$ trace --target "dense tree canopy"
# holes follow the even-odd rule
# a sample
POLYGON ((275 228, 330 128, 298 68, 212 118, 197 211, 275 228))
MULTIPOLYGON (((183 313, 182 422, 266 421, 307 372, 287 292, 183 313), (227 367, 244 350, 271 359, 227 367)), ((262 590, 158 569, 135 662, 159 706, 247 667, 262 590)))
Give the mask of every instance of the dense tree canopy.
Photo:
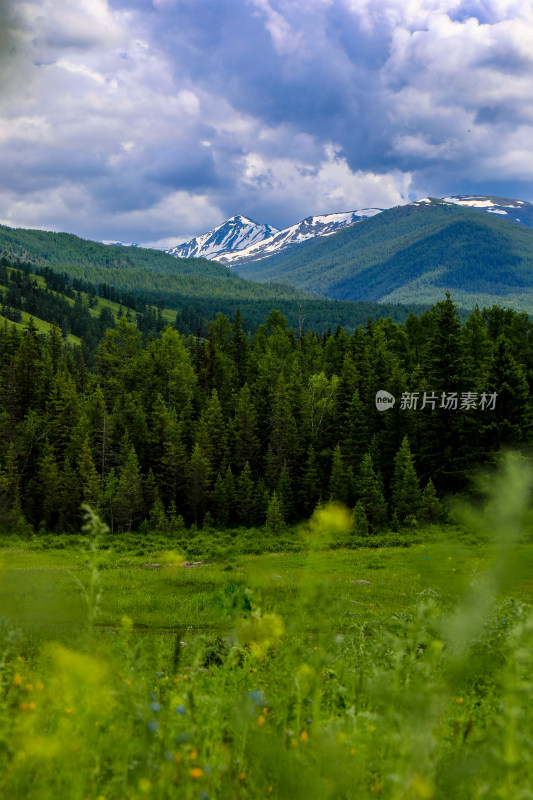
POLYGON ((0 488, 3 523, 11 527, 43 524, 54 530, 74 530, 79 524, 79 504, 90 501, 116 531, 136 528, 145 518, 160 528, 181 517, 188 523, 201 524, 206 515, 220 526, 268 523, 272 530, 310 515, 318 502, 340 501, 354 509, 354 527, 370 535, 388 523, 408 524, 415 518, 432 522, 440 515, 440 499, 466 486, 466 475, 475 464, 489 460, 501 446, 528 448, 531 441, 531 386, 533 382, 533 324, 526 315, 496 308, 473 312, 463 325, 449 296, 428 311, 399 325, 387 317, 360 327, 351 334, 340 328, 322 335, 308 331, 295 336, 281 313, 273 311, 253 335, 244 333, 239 313, 231 320, 220 313, 209 323, 207 336, 184 335, 170 326, 145 338, 134 321, 123 316, 100 337, 91 366, 86 365, 81 348, 66 344, 57 324, 44 336, 31 323, 23 328, 4 322, 0 330, 0 488), (376 409, 375 394, 382 389, 396 396, 395 406, 382 413, 376 409))

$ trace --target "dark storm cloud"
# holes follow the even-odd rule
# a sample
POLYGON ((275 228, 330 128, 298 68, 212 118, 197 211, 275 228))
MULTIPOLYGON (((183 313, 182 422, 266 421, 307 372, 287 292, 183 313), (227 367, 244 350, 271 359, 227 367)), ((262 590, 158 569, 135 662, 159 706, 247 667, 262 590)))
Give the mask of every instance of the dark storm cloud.
POLYGON ((530 99, 533 92, 533 9, 530 0, 349 0, 110 0, 30 0, 18 5, 4 77, 5 94, 0 100, 0 159, 6 167, 0 180, 0 219, 9 223, 68 229, 92 237, 152 242, 195 235, 237 212, 283 227, 309 214, 397 204, 413 196, 482 192, 531 199, 533 122, 530 99))

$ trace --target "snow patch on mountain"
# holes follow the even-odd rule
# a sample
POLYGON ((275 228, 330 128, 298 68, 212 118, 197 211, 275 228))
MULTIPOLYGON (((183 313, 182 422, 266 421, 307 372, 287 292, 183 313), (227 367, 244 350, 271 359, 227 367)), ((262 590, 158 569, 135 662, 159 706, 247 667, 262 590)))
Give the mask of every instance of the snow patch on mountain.
POLYGON ((516 222, 529 227, 533 227, 533 204, 525 201, 498 197, 494 196, 466 195, 464 196, 451 196, 443 198, 443 202, 474 208, 493 214, 497 214, 503 218, 506 217, 509 221, 516 222))
POLYGON ((211 259, 221 260, 221 256, 231 253, 238 252, 249 247, 262 242, 277 233, 278 229, 267 224, 259 224, 248 218, 241 215, 236 215, 212 230, 169 249, 165 251, 177 257, 200 257, 211 259))
POLYGON ((252 261, 259 260, 294 245, 308 240, 312 238, 322 238, 328 236, 349 225, 380 213, 383 209, 373 208, 367 208, 357 211, 343 212, 324 215, 310 216, 298 223, 276 233, 263 242, 259 242, 239 251, 227 253, 218 258, 221 262, 230 266, 246 261, 252 261))

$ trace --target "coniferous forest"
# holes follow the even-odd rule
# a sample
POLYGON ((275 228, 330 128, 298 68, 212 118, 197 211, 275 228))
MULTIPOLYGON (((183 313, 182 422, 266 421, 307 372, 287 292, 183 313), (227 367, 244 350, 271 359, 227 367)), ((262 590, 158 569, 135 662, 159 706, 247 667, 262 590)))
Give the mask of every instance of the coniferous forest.
POLYGON ((531 439, 533 364, 533 325, 528 315, 496 307, 474 311, 463 321, 449 296, 419 316, 411 314, 402 325, 387 317, 346 332, 342 327, 322 333, 290 329, 284 316, 274 309, 252 335, 244 331, 238 307, 231 319, 219 312, 208 324, 207 336, 180 333, 175 326, 156 324, 147 332, 138 319, 91 319, 77 331, 92 341, 91 348, 69 345, 57 324, 43 336, 31 322, 23 329, 5 321, 0 331, 0 485, 4 524, 12 530, 76 531, 80 524, 80 504, 87 503, 98 510, 114 532, 143 528, 164 531, 184 525, 248 526, 265 524, 274 531, 310 516, 317 505, 334 499, 353 509, 353 526, 358 533, 371 535, 383 529, 437 520, 451 495, 468 490, 467 476, 504 446, 527 450, 531 439), (390 392, 397 401, 387 412, 376 409, 376 391, 390 392))

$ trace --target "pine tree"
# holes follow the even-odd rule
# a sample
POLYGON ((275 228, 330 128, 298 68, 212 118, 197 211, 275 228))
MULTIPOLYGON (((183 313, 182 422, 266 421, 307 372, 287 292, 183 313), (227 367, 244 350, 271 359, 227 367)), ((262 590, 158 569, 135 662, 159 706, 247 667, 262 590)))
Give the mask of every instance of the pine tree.
POLYGON ((208 459, 202 451, 199 444, 196 445, 191 456, 188 473, 188 497, 189 503, 193 516, 195 525, 198 525, 199 520, 203 518, 206 508, 208 495, 210 471, 210 464, 208 459))
POLYGON ((254 508, 254 484, 250 467, 247 461, 237 480, 236 495, 237 514, 241 522, 247 526, 251 524, 254 508))
POLYGON ((364 511, 368 521, 371 533, 383 526, 386 516, 386 506, 382 491, 381 491, 378 478, 374 470, 370 453, 367 453, 363 458, 357 478, 356 485, 357 496, 362 505, 364 511))
POLYGON ((10 442, 6 458, 5 470, 0 471, 0 497, 4 499, 3 505, 7 512, 6 520, 12 533, 23 533, 26 525, 26 521, 22 512, 20 492, 20 480, 17 462, 17 454, 13 442, 10 442))
POLYGON ((236 371, 237 381, 237 386, 242 387, 245 383, 247 375, 247 366, 248 348, 246 336, 242 328, 242 321, 240 309, 237 307, 235 314, 233 326, 232 349, 232 353, 236 371))
POLYGON ((347 495, 346 473, 341 450, 340 445, 336 445, 334 450, 329 485, 329 492, 330 500, 340 502, 346 504, 348 500, 347 495))
POLYGON ((313 446, 309 445, 306 464, 305 465, 302 480, 300 494, 300 504, 305 516, 309 517, 313 512, 321 495, 321 477, 313 446))
POLYGON ((284 519, 282 506, 276 492, 272 493, 267 509, 265 526, 268 531, 273 534, 278 535, 284 530, 284 519))
POLYGON ((421 496, 420 511, 420 518, 431 525, 432 525, 439 519, 442 514, 442 506, 437 496, 432 480, 430 478, 421 496))
POLYGON ((235 456, 235 465, 240 471, 247 461, 251 466, 256 465, 259 452, 259 441, 256 433, 257 425, 255 409, 251 401, 251 393, 248 385, 244 385, 239 394, 235 411, 234 426, 235 456))
POLYGON ((259 478, 256 482, 254 496, 254 519, 253 517, 254 524, 258 525, 263 524, 264 520, 265 520, 270 498, 268 490, 263 479, 259 478))
POLYGON ((228 466, 224 475, 224 482, 227 502, 228 506, 229 522, 236 517, 235 508, 235 502, 236 494, 235 481, 231 467, 228 466))
POLYGON ((217 391, 213 389, 211 396, 207 402, 201 417, 198 432, 198 436, 197 441, 209 462, 210 470, 215 474, 227 460, 228 456, 228 445, 226 427, 222 410, 218 397, 217 391))
POLYGON ((279 476, 285 462, 292 474, 292 466, 297 462, 299 447, 297 426, 292 412, 285 380, 282 373, 279 377, 272 408, 271 417, 271 433, 270 442, 275 465, 279 476))
POLYGON ((165 512, 163 504, 159 496, 157 495, 153 504, 150 510, 149 516, 150 526, 151 530, 160 533, 164 533, 168 531, 169 525, 165 512))
POLYGON ((407 436, 405 436, 394 460, 394 472, 391 487, 391 504, 398 518, 402 522, 409 518, 417 516, 420 500, 420 488, 407 436))
POLYGON ((82 503, 90 505, 96 512, 98 509, 98 505, 101 488, 100 484, 100 480, 92 458, 91 449, 88 436, 86 436, 79 453, 77 465, 81 483, 81 499, 82 503))
POLYGON ((211 505, 216 523, 223 528, 227 527, 229 520, 230 511, 227 497, 225 480, 218 472, 211 495, 211 505))
POLYGON ((38 476, 40 489, 41 507, 41 518, 49 529, 55 527, 59 503, 59 471, 53 449, 47 438, 44 443, 39 465, 38 476))
POLYGON ((359 500, 353 510, 351 524, 353 533, 358 536, 364 536, 368 535, 369 529, 368 521, 365 512, 363 505, 359 500))
POLYGON ((294 502, 291 477, 286 462, 281 471, 277 487, 277 494, 283 511, 284 519, 287 521, 293 518, 294 514, 294 502))
POLYGON ((131 531, 133 525, 139 521, 144 510, 143 483, 137 455, 134 447, 130 446, 118 476, 118 480, 115 498, 117 523, 131 531))
POLYGON ((347 408, 345 436, 343 440, 346 442, 345 449, 345 462, 355 470, 357 470, 364 454, 367 450, 369 445, 369 431, 367 421, 367 414, 360 398, 359 392, 356 390, 353 395, 347 408))
POLYGON ((65 531, 71 529, 76 525, 78 513, 81 501, 81 493, 79 483, 79 478, 72 465, 69 457, 65 456, 59 477, 58 496, 58 505, 59 509, 58 524, 60 530, 65 531))

